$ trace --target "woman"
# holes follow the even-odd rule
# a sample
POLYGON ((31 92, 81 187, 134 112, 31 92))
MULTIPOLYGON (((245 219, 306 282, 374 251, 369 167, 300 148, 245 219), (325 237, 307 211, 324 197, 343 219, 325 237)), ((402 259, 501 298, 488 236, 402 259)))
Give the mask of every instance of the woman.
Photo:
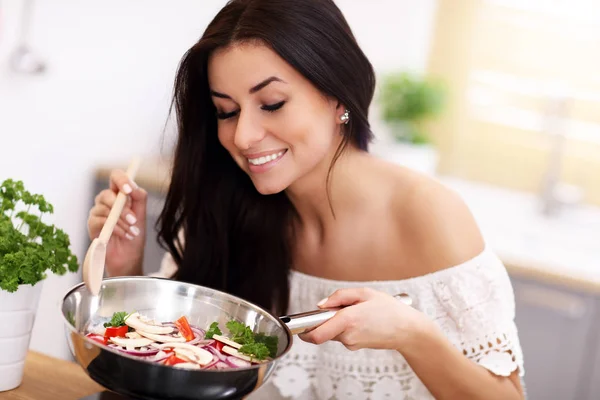
MULTIPOLYGON (((174 101, 179 131, 171 182, 159 223, 159 237, 168 251, 161 271, 168 277, 225 290, 280 314, 347 305, 329 321, 301 336, 267 385, 252 396, 309 398, 522 399, 522 357, 514 319, 514 301, 511 285, 503 265, 484 242, 469 210, 457 195, 430 178, 370 156, 366 150, 372 135, 367 117, 375 86, 375 74, 337 6, 330 0, 232 0, 219 12, 198 42, 184 56, 176 77, 174 101), (391 296, 403 291, 414 301, 411 308, 391 296)), ((97 237, 119 189, 131 198, 109 245, 106 268, 110 275, 141 275, 144 239, 146 192, 127 179, 122 170, 112 173, 110 189, 100 192, 89 218, 89 237, 97 237)))

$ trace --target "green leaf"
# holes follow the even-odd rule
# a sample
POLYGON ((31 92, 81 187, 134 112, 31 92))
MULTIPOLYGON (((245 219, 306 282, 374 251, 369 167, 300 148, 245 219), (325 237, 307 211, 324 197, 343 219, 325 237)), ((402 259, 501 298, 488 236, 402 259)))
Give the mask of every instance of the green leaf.
POLYGON ((249 344, 254 342, 254 335, 252 331, 249 327, 244 324, 234 320, 230 320, 226 325, 227 328, 231 334, 231 339, 237 343, 242 344, 249 344))
POLYGON ((208 339, 212 339, 215 334, 220 335, 222 335, 222 333, 218 326, 218 322, 213 322, 210 326, 206 333, 205 338, 208 339))
POLYGON ((255 342, 264 344, 268 350, 269 356, 273 358, 276 357, 278 348, 278 337, 273 335, 274 336, 270 336, 262 333, 257 333, 254 337, 255 342))
POLYGON ((113 313, 113 315, 110 321, 103 324, 104 327, 118 327, 126 325, 125 322, 127 318, 131 315, 124 311, 120 311, 122 312, 117 312, 113 313))
POLYGON ((49 270, 58 275, 64 275, 67 271, 76 272, 79 268, 77 257, 70 251, 70 241, 68 236, 64 231, 42 221, 44 214, 53 214, 54 207, 40 194, 33 194, 25 190, 23 182, 7 179, 0 186, 0 289, 10 292, 16 291, 20 285, 27 284, 33 285, 46 278, 46 272, 49 270))
POLYGON ((269 349, 267 347, 264 343, 250 343, 242 346, 238 351, 243 354, 247 355, 258 360, 262 360, 266 358, 270 355, 269 349))

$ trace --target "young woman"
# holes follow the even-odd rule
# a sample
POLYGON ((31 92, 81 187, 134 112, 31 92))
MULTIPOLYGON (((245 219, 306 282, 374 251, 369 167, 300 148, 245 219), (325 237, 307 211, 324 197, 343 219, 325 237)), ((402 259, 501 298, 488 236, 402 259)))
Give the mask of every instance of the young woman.
MULTIPOLYGON (((374 399, 386 398, 437 399, 522 399, 523 362, 514 317, 513 291, 504 266, 485 243, 469 210, 457 195, 434 180, 368 155, 368 144, 372 136, 367 115, 375 87, 375 75, 339 9, 331 0, 232 0, 216 16, 198 42, 184 56, 176 77, 174 101, 179 133, 170 185, 159 224, 159 236, 167 251, 161 272, 166 276, 223 290, 258 304, 279 315, 324 307, 347 306, 330 320, 299 338, 266 385, 252 396, 269 398, 374 399), (398 293, 407 293, 414 303, 409 307, 391 296, 398 293)), ((100 193, 89 216, 89 237, 97 237, 119 189, 129 194, 130 201, 110 242, 106 267, 110 276, 141 274, 146 222, 146 192, 128 179, 122 170, 113 172, 110 188, 100 193)))

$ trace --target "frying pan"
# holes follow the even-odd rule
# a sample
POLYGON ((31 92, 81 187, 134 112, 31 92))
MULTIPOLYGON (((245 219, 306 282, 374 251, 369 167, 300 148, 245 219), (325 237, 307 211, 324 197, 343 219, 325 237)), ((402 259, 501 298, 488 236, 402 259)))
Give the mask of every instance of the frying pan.
POLYGON ((128 397, 152 400, 174 399, 181 400, 211 400, 240 399, 256 390, 269 378, 277 364, 292 346, 293 335, 304 332, 319 325, 335 315, 337 309, 319 310, 279 317, 241 298, 210 288, 157 277, 116 277, 104 279, 99 293, 96 297, 89 291, 83 282, 70 289, 61 300, 61 311, 68 343, 74 357, 88 375, 99 384, 109 390, 128 397), (163 365, 135 357, 101 344, 86 336, 88 327, 111 318, 114 312, 131 312, 136 311, 157 321, 175 321, 184 314, 190 323, 204 329, 216 320, 222 329, 231 318, 247 325, 255 331, 278 336, 278 349, 276 357, 269 361, 248 367, 217 370, 192 370, 163 365))

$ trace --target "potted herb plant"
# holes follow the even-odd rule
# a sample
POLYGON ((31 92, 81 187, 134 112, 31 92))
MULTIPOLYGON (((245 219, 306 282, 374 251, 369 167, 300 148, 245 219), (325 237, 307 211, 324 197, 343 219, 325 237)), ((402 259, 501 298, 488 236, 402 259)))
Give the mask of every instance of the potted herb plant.
POLYGON ((0 332, 0 392, 16 388, 21 384, 25 359, 29 347, 32 328, 37 310, 42 285, 48 270, 58 275, 64 275, 67 271, 74 272, 78 271, 78 259, 69 249, 70 243, 68 235, 62 230, 44 221, 44 217, 53 213, 53 206, 39 194, 32 194, 24 189, 23 182, 6 179, 0 187, 0 320, 5 322, 0 332))
POLYGON ((380 96, 381 114, 389 128, 393 142, 387 148, 385 157, 411 168, 431 175, 435 174, 438 157, 437 151, 426 129, 427 121, 441 112, 444 108, 446 97, 445 87, 441 82, 425 77, 421 77, 405 72, 389 74, 384 78, 380 96))

